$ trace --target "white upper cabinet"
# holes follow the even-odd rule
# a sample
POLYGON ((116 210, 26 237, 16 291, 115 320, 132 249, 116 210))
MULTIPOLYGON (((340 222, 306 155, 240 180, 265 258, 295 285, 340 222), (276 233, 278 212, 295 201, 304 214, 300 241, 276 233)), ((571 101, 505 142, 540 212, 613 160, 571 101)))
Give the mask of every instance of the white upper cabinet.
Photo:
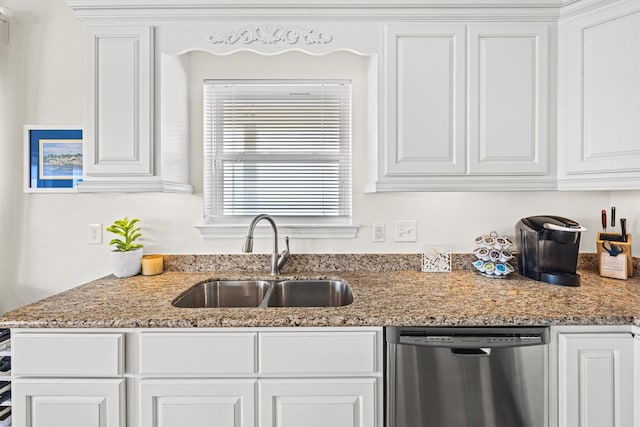
MULTIPOLYGON (((212 0, 129 0, 126 6, 116 0, 66 0, 86 26, 85 176, 78 191, 192 191, 190 168, 193 129, 199 129, 200 118, 194 110, 193 89, 199 84, 192 73, 188 52, 201 51, 222 56, 244 50, 271 56, 296 50, 318 56, 342 50, 366 57, 370 65, 359 84, 367 89, 354 112, 356 143, 368 163, 367 180, 367 191, 478 191, 584 189, 640 189, 640 38, 640 0, 594 1, 533 0, 525 4, 518 0, 459 0, 449 6, 430 0, 382 0, 308 1, 291 8, 278 0, 261 0, 220 3, 212 0)), ((290 71, 283 65, 283 79, 290 71)))
MULTIPOLYGON (((162 132, 156 132, 155 74, 154 27, 150 25, 136 25, 88 24, 85 29, 85 57, 86 81, 84 139, 84 181, 78 185, 79 191, 87 192, 136 191, 168 191, 189 192, 193 189, 187 184, 188 169, 188 139, 183 137, 181 146, 177 148, 175 132, 166 132, 163 125, 162 132), (169 166, 181 161, 178 173, 169 166)), ((179 79, 174 79, 174 86, 179 87, 179 79)), ((175 78, 167 68, 168 77, 175 78)))
POLYGON ((640 78, 640 0, 623 0, 568 19, 560 22, 560 54, 563 59, 560 65, 559 83, 560 99, 560 140, 562 148, 559 159, 559 189, 640 189, 640 78))
POLYGON ((110 175, 141 176, 149 176, 153 174, 153 134, 152 130, 153 118, 153 28, 146 26, 121 26, 97 27, 87 27, 87 58, 88 92, 86 110, 88 119, 85 126, 86 138, 94 144, 87 144, 87 161, 84 166, 86 177, 110 175))
POLYGON ((386 67, 387 99, 385 105, 387 109, 387 154, 385 160, 385 176, 465 175, 465 63, 465 26, 460 24, 386 25, 386 38, 387 60, 386 67))
POLYGON ((383 119, 384 137, 378 151, 382 156, 374 189, 380 191, 434 190, 438 191, 547 189, 555 189, 555 168, 550 167, 549 154, 556 146, 549 128, 550 94, 550 23, 488 23, 484 24, 440 23, 425 22, 411 25, 386 25, 385 30, 385 60, 383 71, 384 94, 380 103, 383 119))
POLYGON ((548 156, 550 146, 548 121, 549 109, 549 28, 548 24, 520 23, 516 24, 478 24, 470 26, 469 43, 469 166, 468 173, 474 175, 545 175, 550 174, 548 156))

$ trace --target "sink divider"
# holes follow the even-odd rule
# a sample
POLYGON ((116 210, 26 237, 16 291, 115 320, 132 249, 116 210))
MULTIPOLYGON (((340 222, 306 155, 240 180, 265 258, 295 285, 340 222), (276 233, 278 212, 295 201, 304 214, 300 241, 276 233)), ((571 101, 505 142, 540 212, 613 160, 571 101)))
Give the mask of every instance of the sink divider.
POLYGON ((268 304, 270 298, 278 282, 282 281, 284 280, 264 280, 269 283, 269 287, 262 300, 258 306, 257 308, 265 308, 269 307, 268 304))

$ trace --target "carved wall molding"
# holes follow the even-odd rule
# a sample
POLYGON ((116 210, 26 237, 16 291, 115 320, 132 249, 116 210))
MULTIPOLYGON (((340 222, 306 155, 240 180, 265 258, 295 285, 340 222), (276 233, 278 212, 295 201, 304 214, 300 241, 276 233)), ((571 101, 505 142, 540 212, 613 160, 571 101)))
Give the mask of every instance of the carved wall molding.
POLYGON ((259 43, 264 44, 276 44, 280 43, 284 44, 293 45, 299 43, 303 43, 307 45, 322 44, 326 44, 332 41, 332 36, 321 33, 313 29, 306 29, 295 26, 285 26, 278 24, 264 24, 260 25, 250 25, 234 31, 220 33, 209 37, 209 42, 216 44, 227 44, 231 45, 236 43, 247 44, 259 43))

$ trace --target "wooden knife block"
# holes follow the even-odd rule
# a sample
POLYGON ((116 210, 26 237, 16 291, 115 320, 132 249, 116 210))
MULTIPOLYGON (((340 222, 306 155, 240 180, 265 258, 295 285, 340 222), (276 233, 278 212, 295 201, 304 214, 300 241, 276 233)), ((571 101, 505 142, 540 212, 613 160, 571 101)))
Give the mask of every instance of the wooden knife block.
POLYGON ((599 272, 600 276, 621 279, 625 280, 629 277, 633 276, 633 264, 631 243, 632 239, 630 234, 627 234, 627 242, 622 242, 601 240, 601 233, 598 232, 596 242, 598 258, 599 272), (621 253, 614 257, 609 254, 602 244, 608 243, 612 246, 617 246, 623 249, 621 253))

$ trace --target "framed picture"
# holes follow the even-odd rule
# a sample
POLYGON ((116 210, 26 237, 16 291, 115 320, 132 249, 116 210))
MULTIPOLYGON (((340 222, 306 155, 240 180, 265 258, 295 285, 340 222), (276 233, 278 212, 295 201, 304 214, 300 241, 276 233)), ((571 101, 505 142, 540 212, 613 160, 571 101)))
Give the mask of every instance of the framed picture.
POLYGON ((83 149, 82 130, 81 126, 54 126, 24 125, 24 192, 75 192, 77 184, 82 181, 83 173, 83 149))

